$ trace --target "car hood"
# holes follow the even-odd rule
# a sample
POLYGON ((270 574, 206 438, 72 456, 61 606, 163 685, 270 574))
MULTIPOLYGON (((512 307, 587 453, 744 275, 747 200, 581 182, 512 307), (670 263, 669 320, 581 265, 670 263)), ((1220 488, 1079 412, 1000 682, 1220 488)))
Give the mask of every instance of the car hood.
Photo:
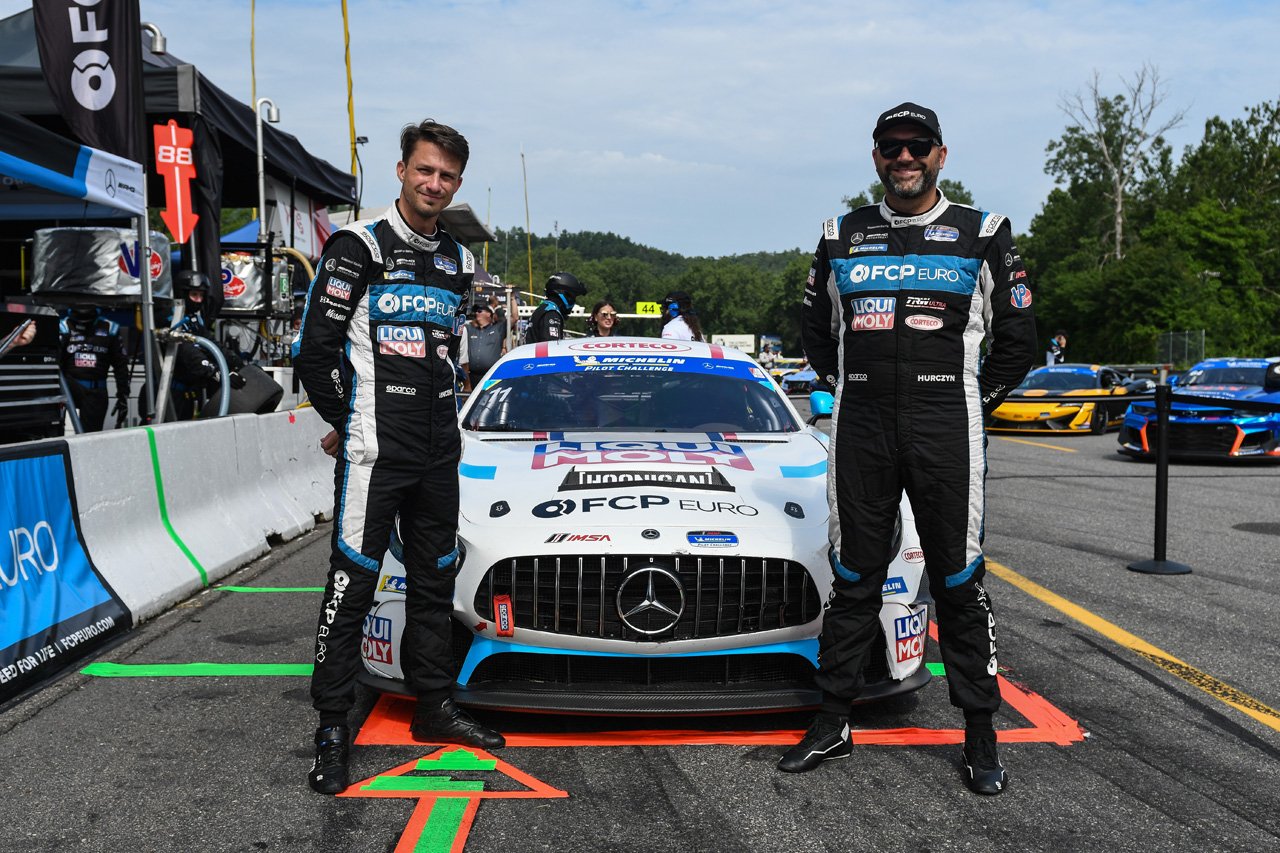
POLYGON ((1257 400, 1265 402, 1280 402, 1280 393, 1266 394, 1261 386, 1249 385, 1193 385, 1189 386, 1178 386, 1174 391, 1173 401, 1176 407, 1177 394, 1182 393, 1199 396, 1212 397, 1218 397, 1228 400, 1257 400))
POLYGON ((622 527, 697 526, 714 529, 728 525, 802 526, 825 525, 827 516, 825 481, 827 450, 814 434, 808 432, 749 436, 700 433, 538 433, 464 434, 461 473, 461 514, 467 522, 483 523, 488 532, 505 527, 545 526, 550 518, 576 527, 622 527))

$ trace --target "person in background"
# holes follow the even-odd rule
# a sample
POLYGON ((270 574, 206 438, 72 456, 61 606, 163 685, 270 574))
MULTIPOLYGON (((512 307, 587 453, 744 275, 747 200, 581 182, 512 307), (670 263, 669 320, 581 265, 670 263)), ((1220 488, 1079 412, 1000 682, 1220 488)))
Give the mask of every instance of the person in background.
POLYGON ((465 330, 469 357, 468 366, 469 388, 473 388, 505 352, 505 331, 501 324, 497 322, 493 306, 486 302, 479 302, 474 307, 473 321, 468 323, 465 330))
POLYGON ((535 343, 565 339, 564 325, 566 317, 570 313, 578 298, 586 294, 586 287, 572 274, 565 272, 558 272, 550 276, 546 284, 544 300, 534 312, 525 331, 524 343, 535 343))
POLYGON ((826 220, 803 296, 802 332, 805 351, 818 375, 837 388, 827 467, 832 590, 823 615, 816 682, 824 699, 806 734, 778 763, 783 772, 805 772, 852 753, 849 713, 864 684, 863 670, 880 632, 882 590, 895 547, 894 532, 904 491, 914 510, 935 610, 950 699, 965 715, 965 737, 961 757, 966 786, 975 793, 994 796, 1006 790, 1007 776, 998 756, 993 716, 1000 706, 995 621, 984 579, 986 441, 983 420, 1028 373, 1038 347, 1029 285, 1007 217, 948 202, 936 183, 948 155, 935 112, 908 101, 880 114, 873 131, 872 161, 886 193, 881 201, 826 220))
MULTIPOLYGON (((174 408, 173 418, 177 420, 190 420, 196 416, 196 407, 206 395, 211 396, 221 389, 222 375, 215 360, 205 348, 189 341, 181 341, 176 351, 170 397, 174 408)), ((243 361, 235 350, 218 342, 204 322, 202 313, 209 286, 208 278, 203 273, 182 274, 175 286, 183 293, 184 305, 183 319, 175 330, 214 342, 227 362, 229 383, 232 390, 244 387, 245 381, 237 371, 243 366, 243 361)))
POLYGON ((1059 329, 1051 339, 1048 347, 1046 351, 1046 366, 1064 363, 1065 359, 1065 350, 1067 346, 1067 336, 1064 330, 1059 329))
POLYGON ((603 300, 596 303, 592 309, 588 321, 588 336, 595 337, 605 337, 616 336, 618 312, 616 307, 609 300, 603 300))
POLYGON ((683 291, 673 291, 666 296, 661 305, 661 309, 664 322, 661 337, 671 339, 703 341, 704 337, 690 295, 683 291))
POLYGON ((109 372, 114 374, 116 389, 115 414, 127 413, 130 388, 127 358, 123 349, 117 324, 100 316, 98 308, 91 305, 78 305, 70 309, 68 316, 60 325, 59 364, 85 432, 95 432, 103 429, 108 407, 107 377, 109 372))

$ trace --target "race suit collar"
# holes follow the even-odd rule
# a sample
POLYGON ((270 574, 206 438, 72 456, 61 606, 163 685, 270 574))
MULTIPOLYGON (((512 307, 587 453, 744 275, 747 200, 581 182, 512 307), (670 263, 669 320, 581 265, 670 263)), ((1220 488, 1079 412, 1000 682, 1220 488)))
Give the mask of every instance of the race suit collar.
POLYGON ((398 209, 398 198, 388 210, 386 217, 396 235, 414 248, 421 251, 434 252, 439 248, 442 229, 437 225, 435 232, 431 235, 424 235, 412 228, 405 220, 398 209))
POLYGON ((879 206, 881 215, 893 228, 929 224, 939 217, 950 205, 942 191, 938 188, 938 201, 932 208, 924 213, 911 216, 902 216, 896 212, 882 199, 879 206))

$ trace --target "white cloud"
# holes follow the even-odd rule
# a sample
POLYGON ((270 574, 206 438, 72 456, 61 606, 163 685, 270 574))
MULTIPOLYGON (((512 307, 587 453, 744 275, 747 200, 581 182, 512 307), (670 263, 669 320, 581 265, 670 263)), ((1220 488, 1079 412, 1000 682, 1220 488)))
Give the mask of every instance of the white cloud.
MULTIPOLYGON (((872 180, 869 133, 876 113, 903 100, 917 100, 939 111, 950 151, 947 176, 962 181, 983 205, 1007 214, 1024 230, 1052 184, 1043 171, 1045 145, 1067 124, 1057 105, 1062 92, 1079 89, 1097 68, 1110 88, 1145 62, 1156 64, 1169 83, 1169 104, 1189 107, 1187 123, 1170 138, 1179 147, 1196 141, 1208 116, 1238 116, 1246 106, 1278 97, 1280 18, 1265 2, 967 1, 912 6, 711 0, 628 2, 470 0, 453 4, 349 0, 357 127, 365 135, 366 203, 383 204, 394 195, 398 128, 428 115, 461 128, 473 144, 462 197, 483 213, 492 187, 492 222, 506 226, 525 222, 519 151, 527 151, 533 228, 610 229, 658 247, 690 254, 720 254, 813 245, 820 221, 838 210, 841 196, 863 190, 872 180)), ((338 5, 258 0, 257 89, 280 104, 284 128, 339 168, 349 163, 341 15, 338 5)), ((230 93, 249 99, 249 2, 142 1, 143 18, 160 24, 173 50, 230 93)), ((0 1, 5 14, 29 4, 0 1)))

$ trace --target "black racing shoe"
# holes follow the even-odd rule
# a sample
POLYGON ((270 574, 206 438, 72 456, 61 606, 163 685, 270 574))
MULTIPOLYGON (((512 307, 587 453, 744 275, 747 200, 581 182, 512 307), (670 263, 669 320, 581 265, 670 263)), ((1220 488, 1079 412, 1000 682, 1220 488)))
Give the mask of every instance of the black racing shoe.
POLYGON ((345 725, 318 728, 315 734, 316 756, 308 777, 311 788, 318 793, 331 795, 340 793, 348 787, 348 763, 350 740, 350 729, 345 725))
POLYGON ((824 761, 845 758, 851 754, 851 733, 847 719, 819 715, 814 720, 801 740, 784 754, 778 763, 778 769, 784 772, 795 773, 811 771, 824 761))
POLYGON ((459 707, 452 698, 447 698, 438 706, 419 701, 410 728, 414 740, 427 743, 453 743, 474 746, 488 750, 505 747, 505 738, 498 732, 482 725, 459 707))
POLYGON ((975 793, 983 795, 999 795, 1008 787, 1008 776, 998 757, 995 735, 988 735, 976 738, 967 738, 962 751, 962 760, 965 772, 965 781, 968 788, 975 793))

